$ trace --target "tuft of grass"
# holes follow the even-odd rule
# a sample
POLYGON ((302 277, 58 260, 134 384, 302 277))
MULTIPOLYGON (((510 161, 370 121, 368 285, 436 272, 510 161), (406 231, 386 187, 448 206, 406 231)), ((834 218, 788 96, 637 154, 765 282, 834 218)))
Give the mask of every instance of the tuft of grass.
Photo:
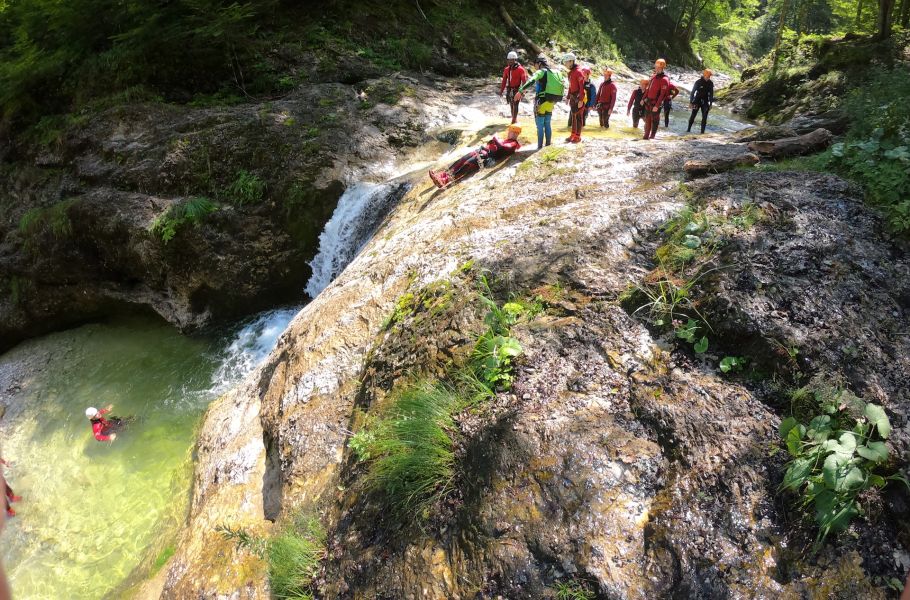
POLYGON ((72 198, 58 202, 50 207, 29 209, 20 219, 17 230, 24 236, 26 246, 31 248, 37 245, 41 237, 45 235, 51 235, 55 240, 60 241, 67 239, 73 234, 73 225, 69 215, 69 210, 79 199, 72 198))
POLYGON ((154 219, 148 228, 150 232, 166 244, 175 237, 180 230, 189 225, 198 226, 206 216, 218 210, 218 206, 205 197, 195 197, 180 203, 173 205, 165 212, 154 219))
POLYGON ((594 600, 596 597, 595 593, 588 588, 585 584, 574 580, 566 582, 561 582, 556 585, 556 598, 559 600, 594 600))
POLYGON ((369 461, 367 474, 363 482, 368 490, 382 493, 389 507, 399 515, 427 513, 429 508, 452 491, 455 472, 454 440, 452 436, 455 426, 453 415, 465 405, 454 389, 437 382, 422 381, 395 392, 374 423, 354 435, 350 445, 357 450, 358 456, 369 461))
POLYGON ((270 538, 265 538, 251 534, 243 528, 219 525, 215 528, 225 539, 234 541, 238 548, 244 549, 267 561, 269 578, 273 597, 279 600, 310 600, 314 598, 313 585, 326 555, 326 534, 318 518, 304 514, 299 514, 270 538))
POLYGON ((266 185, 264 181, 256 175, 246 170, 240 170, 230 185, 225 189, 223 194, 224 198, 234 205, 241 206, 260 203, 263 198, 266 190, 266 185))

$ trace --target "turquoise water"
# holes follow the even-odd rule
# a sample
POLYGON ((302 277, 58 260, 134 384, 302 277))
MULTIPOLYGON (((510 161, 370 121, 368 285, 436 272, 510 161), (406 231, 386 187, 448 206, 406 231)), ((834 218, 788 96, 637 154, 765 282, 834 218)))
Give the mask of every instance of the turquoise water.
POLYGON ((186 508, 191 477, 191 452, 197 424, 208 403, 248 373, 266 355, 296 310, 270 312, 221 337, 183 337, 168 326, 145 318, 90 325, 27 342, 0 357, 0 404, 7 408, 0 421, 0 440, 5 458, 14 462, 6 477, 23 500, 14 506, 19 514, 9 521, 0 546, 0 556, 6 565, 16 599, 98 599, 118 587, 140 563, 150 547, 160 547, 168 526, 181 518, 186 508), (86 406, 101 407, 113 403, 115 415, 137 418, 113 443, 95 441, 84 413, 86 406))

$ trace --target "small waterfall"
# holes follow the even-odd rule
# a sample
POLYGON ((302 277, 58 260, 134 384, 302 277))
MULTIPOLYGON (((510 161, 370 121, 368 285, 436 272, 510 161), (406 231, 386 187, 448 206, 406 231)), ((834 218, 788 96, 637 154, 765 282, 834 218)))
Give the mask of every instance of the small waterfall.
POLYGON ((210 393, 215 396, 225 393, 256 368, 269 354, 274 348, 280 335, 284 332, 290 322, 299 311, 299 308, 269 310, 256 316, 242 326, 236 332, 228 345, 221 351, 219 366, 212 375, 210 393))
POLYGON ((411 186, 405 183, 389 183, 375 184, 362 182, 350 187, 341 197, 331 218, 320 235, 318 252, 310 264, 313 272, 305 288, 305 292, 313 299, 334 280, 356 256, 370 238, 384 218, 411 186))

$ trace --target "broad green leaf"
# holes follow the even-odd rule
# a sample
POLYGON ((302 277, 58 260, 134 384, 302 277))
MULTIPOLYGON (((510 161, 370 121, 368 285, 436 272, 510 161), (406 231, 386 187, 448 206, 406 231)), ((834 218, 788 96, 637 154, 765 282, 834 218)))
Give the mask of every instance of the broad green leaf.
POLYGON ((789 432, 793 428, 798 425, 798 421, 792 416, 781 421, 779 428, 779 433, 782 438, 786 439, 789 432))
POLYGON ((513 302, 509 302, 504 304, 502 308, 508 314, 517 316, 524 312, 524 307, 520 304, 513 302))
POLYGON ((811 472, 814 461, 810 459, 803 458, 794 460, 789 466, 785 474, 783 482, 783 487, 796 492, 807 480, 811 472))
POLYGON ((805 433, 804 425, 798 424, 789 430, 786 440, 788 451, 790 455, 796 457, 800 455, 801 443, 802 438, 805 433))
POLYGON ((880 406, 873 404, 867 404, 864 411, 864 414, 877 429, 882 438, 888 438, 890 434, 891 430, 890 422, 883 408, 880 406))
POLYGON ((816 430, 816 431, 821 429, 830 428, 831 417, 827 415, 821 415, 817 416, 810 421, 809 428, 811 430, 816 430))
POLYGON ((886 482, 885 478, 878 475, 873 474, 869 476, 869 484, 880 488, 885 486, 887 482, 886 482))
POLYGON ((741 362, 738 357, 732 356, 725 356, 720 362, 720 368, 722 372, 726 373, 738 368, 741 366, 741 362))
POLYGON ((522 348, 519 342, 514 338, 506 338, 500 347, 499 350, 501 356, 514 357, 519 356, 522 352, 522 348))
POLYGON ((857 445, 855 436, 850 432, 845 432, 838 438, 838 447, 834 449, 835 452, 849 459, 854 454, 857 445))
POLYGON ((845 476, 842 484, 844 489, 850 490, 860 488, 865 482, 866 478, 862 470, 854 466, 845 476))
POLYGON ((829 489, 839 490, 842 486, 843 476, 841 469, 847 461, 840 455, 833 453, 828 456, 824 462, 822 471, 825 484, 829 489))
POLYGON ((695 352, 701 354, 706 352, 709 344, 707 336, 703 336, 699 341, 699 342, 695 344, 694 348, 695 352))
POLYGON ((884 442, 876 441, 857 447, 856 452, 862 457, 873 462, 882 462, 886 461, 889 455, 889 451, 887 446, 884 442))

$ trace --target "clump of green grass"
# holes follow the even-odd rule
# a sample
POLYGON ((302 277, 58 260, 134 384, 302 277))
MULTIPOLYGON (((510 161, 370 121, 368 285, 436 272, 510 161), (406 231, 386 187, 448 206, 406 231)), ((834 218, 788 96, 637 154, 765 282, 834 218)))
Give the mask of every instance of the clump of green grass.
POLYGON ((360 459, 369 461, 368 471, 364 481, 367 490, 382 492, 389 507, 399 514, 424 514, 432 505, 452 491, 455 472, 455 460, 453 434, 455 428, 454 415, 465 405, 455 390, 441 383, 424 381, 397 391, 370 427, 361 431, 352 438, 351 445, 360 459))
POLYGON ((73 225, 69 215, 69 210, 78 200, 73 198, 60 201, 50 207, 29 209, 20 219, 18 228, 25 240, 26 245, 31 247, 37 244, 40 237, 46 234, 52 235, 54 239, 59 241, 69 238, 73 232, 73 225))
POLYGON ((264 181, 256 175, 246 170, 240 170, 233 181, 224 191, 223 195, 230 203, 240 206, 259 203, 263 199, 266 189, 266 185, 264 181))
POLYGON ((557 600, 594 600, 596 597, 595 593, 588 588, 585 584, 574 580, 566 582, 561 582, 556 585, 556 596, 557 600))
POLYGON ((248 550, 257 556, 267 561, 270 586, 274 598, 281 600, 310 600, 314 598, 313 585, 326 555, 326 535, 319 520, 313 516, 299 514, 269 539, 254 535, 242 528, 236 528, 221 524, 215 528, 224 538, 235 542, 238 547, 248 550))
POLYGON ((154 219, 148 228, 150 232, 166 244, 174 238, 181 229, 189 225, 196 226, 208 215, 218 210, 217 206, 206 197, 195 197, 171 206, 168 210, 154 219))

